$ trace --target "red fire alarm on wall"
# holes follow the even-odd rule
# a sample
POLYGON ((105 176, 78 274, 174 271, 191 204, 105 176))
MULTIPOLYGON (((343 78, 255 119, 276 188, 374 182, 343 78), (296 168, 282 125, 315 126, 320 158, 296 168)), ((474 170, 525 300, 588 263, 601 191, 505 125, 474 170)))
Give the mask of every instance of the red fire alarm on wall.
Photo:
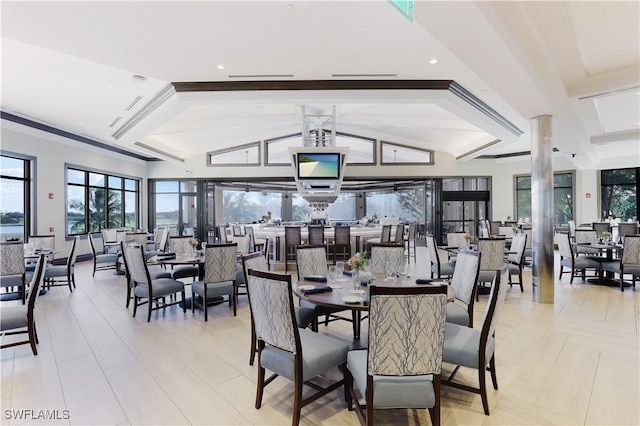
POLYGON ((48 198, 50 199, 54 199, 54 193, 50 193, 52 192, 48 193, 48 198))
POLYGON ((586 198, 590 198, 591 197, 591 193, 587 192, 586 194, 586 198))

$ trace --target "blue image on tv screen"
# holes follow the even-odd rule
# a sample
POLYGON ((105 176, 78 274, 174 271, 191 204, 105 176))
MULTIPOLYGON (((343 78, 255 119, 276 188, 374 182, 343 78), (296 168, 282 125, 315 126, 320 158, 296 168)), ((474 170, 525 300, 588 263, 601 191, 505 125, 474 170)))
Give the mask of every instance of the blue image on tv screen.
POLYGON ((339 177, 340 153, 298 153, 298 177, 301 179, 338 179, 339 177))

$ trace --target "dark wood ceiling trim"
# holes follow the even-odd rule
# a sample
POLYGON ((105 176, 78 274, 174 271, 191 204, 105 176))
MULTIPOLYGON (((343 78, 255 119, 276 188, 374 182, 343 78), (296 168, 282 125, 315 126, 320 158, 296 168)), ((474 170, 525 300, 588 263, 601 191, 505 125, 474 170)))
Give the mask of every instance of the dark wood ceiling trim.
POLYGON ((0 118, 26 126, 73 140, 82 143, 117 153, 130 157, 146 161, 155 161, 159 159, 151 157, 146 157, 137 153, 128 151, 117 147, 82 136, 68 132, 43 124, 5 112, 0 112, 0 118))
MULTIPOLYGON (((530 155, 532 153, 529 151, 523 151, 519 152, 509 153, 504 154, 490 155, 484 155, 476 157, 476 159, 498 159, 507 158, 530 155)), ((553 147, 553 152, 559 152, 558 148, 553 147)))
POLYGON ((320 90, 449 90, 453 80, 288 80, 286 81, 231 81, 209 82, 172 82, 176 92, 196 92, 245 91, 288 91, 307 90, 311 91, 320 90))

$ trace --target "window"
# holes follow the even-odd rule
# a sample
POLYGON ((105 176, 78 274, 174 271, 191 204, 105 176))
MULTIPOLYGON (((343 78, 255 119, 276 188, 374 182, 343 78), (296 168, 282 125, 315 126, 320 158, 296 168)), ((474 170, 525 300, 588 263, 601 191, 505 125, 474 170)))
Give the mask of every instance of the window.
POLYGON ((304 146, 301 133, 294 134, 271 139, 265 141, 265 165, 291 165, 291 157, 288 150, 289 147, 300 147, 304 146))
POLYGON ((366 206, 367 216, 371 217, 375 216, 379 218, 385 217, 398 217, 400 221, 405 223, 414 222, 422 222, 424 219, 424 189, 420 187, 418 188, 406 188, 395 190, 367 193, 366 206))
POLYGON ((640 184, 640 168, 601 170, 601 214, 602 218, 606 218, 610 215, 614 215, 619 221, 638 221, 638 204, 637 191, 640 184))
POLYGON ((255 142, 244 145, 228 149, 213 151, 207 153, 207 166, 251 166, 260 165, 260 142, 255 142))
POLYGON ((2 155, 0 158, 0 237, 4 240, 17 238, 23 241, 25 241, 27 235, 30 231, 30 195, 31 181, 30 174, 31 160, 8 155, 2 155))
MULTIPOLYGON (((573 186, 574 176, 574 172, 556 172, 554 175, 554 214, 553 220, 554 226, 558 226, 567 224, 569 220, 573 220, 574 214, 574 191, 573 186)), ((530 220, 532 215, 531 204, 531 176, 528 175, 524 176, 515 176, 515 190, 516 194, 515 201, 516 206, 515 210, 515 214, 516 219, 525 221, 530 220)))
POLYGON ((381 164, 384 165, 407 164, 419 164, 434 165, 434 158, 433 151, 408 146, 389 142, 382 141, 381 144, 381 164))
POLYGON ((247 191, 229 190, 225 189, 223 191, 223 223, 251 223, 260 221, 262 216, 270 212, 272 213, 272 219, 277 220, 282 218, 282 194, 278 192, 247 191))
POLYGON ((68 236, 84 234, 90 232, 97 232, 103 228, 117 228, 122 227, 139 228, 139 189, 140 183, 139 179, 112 175, 102 172, 84 170, 67 165, 66 174, 67 187, 66 196, 66 228, 68 236))

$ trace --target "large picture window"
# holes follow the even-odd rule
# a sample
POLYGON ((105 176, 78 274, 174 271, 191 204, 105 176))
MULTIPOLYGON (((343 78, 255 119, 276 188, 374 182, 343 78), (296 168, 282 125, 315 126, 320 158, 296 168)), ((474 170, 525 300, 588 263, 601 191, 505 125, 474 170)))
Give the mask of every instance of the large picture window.
POLYGON ((8 155, 2 155, 0 158, 0 238, 4 240, 17 238, 24 241, 29 232, 30 216, 30 193, 31 183, 30 172, 31 162, 30 160, 8 155))
POLYGON ((400 221, 405 223, 416 222, 422 222, 424 219, 424 190, 421 186, 416 188, 404 188, 396 190, 373 192, 368 192, 366 202, 366 212, 369 217, 375 216, 379 218, 388 217, 397 217, 400 221))
POLYGON ((140 183, 139 179, 108 174, 103 172, 83 170, 72 166, 67 166, 66 173, 67 188, 66 195, 66 230, 68 236, 84 234, 90 232, 96 232, 104 228, 139 228, 139 193, 140 183))
POLYGON ((640 184, 640 168, 631 168, 627 169, 601 170, 601 217, 606 218, 610 215, 614 216, 620 221, 638 221, 638 204, 637 191, 640 184))
POLYGON ((223 192, 223 223, 252 223, 260 221, 263 215, 270 211, 274 220, 281 219, 282 215, 282 193, 276 192, 225 190, 223 192))
MULTIPOLYGON (((555 226, 565 225, 574 218, 574 176, 573 172, 558 172, 554 174, 554 214, 553 221, 555 226)), ((515 179, 515 213, 518 220, 526 221, 531 219, 532 214, 531 205, 531 176, 528 175, 524 176, 516 176, 515 179)))

